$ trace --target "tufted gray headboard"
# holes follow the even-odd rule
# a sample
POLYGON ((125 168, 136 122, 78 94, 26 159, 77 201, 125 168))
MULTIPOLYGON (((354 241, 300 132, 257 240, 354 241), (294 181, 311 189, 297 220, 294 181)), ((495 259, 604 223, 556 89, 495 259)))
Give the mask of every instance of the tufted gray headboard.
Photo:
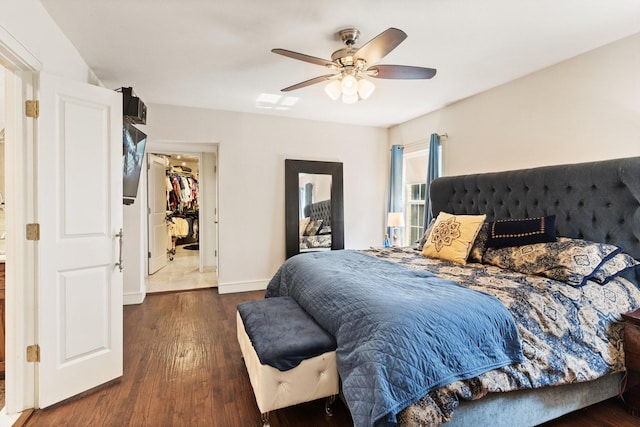
POLYGON ((557 235, 613 244, 622 248, 636 259, 640 259, 640 157, 628 158, 585 163, 542 167, 520 170, 439 178, 433 182, 430 191, 434 217, 442 210, 453 214, 487 214, 487 220, 530 217, 555 214, 557 235))
POLYGON ((311 220, 323 220, 323 226, 331 226, 331 200, 325 200, 311 204, 304 207, 304 213, 303 211, 305 217, 309 216, 311 220))

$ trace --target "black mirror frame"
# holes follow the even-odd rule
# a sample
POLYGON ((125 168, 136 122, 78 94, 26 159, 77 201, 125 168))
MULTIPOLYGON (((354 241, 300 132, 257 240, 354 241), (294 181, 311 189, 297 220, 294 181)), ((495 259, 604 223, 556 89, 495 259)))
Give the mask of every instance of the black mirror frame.
POLYGON ((343 169, 343 164, 339 162, 331 162, 285 159, 285 210, 286 222, 285 226, 286 240, 286 257, 289 258, 300 253, 299 220, 299 173, 320 174, 332 175, 331 194, 331 250, 344 249, 343 169))

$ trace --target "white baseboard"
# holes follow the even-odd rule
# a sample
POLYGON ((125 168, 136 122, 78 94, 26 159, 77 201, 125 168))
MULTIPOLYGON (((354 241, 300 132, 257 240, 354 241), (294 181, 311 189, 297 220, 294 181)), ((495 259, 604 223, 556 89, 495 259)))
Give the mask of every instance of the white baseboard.
POLYGON ((221 294, 233 293, 253 291, 258 290, 265 290, 270 280, 262 280, 260 281, 242 282, 222 283, 218 283, 218 293, 221 294))
POLYGON ((17 420, 20 417, 21 413, 17 413, 9 415, 6 412, 6 407, 4 407, 0 412, 0 427, 11 427, 17 420))
POLYGON ((131 305, 140 304, 144 301, 146 294, 141 292, 135 292, 137 293, 132 293, 124 294, 123 297, 123 305, 131 305))

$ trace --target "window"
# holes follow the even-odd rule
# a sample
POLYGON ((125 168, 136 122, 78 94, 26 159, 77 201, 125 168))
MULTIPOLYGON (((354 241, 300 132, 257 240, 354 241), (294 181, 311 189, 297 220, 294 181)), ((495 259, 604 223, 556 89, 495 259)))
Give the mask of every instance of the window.
POLYGON ((419 184, 407 184, 406 210, 405 233, 407 244, 412 245, 422 237, 424 219, 425 207, 426 182, 419 184))
MULTIPOLYGON (((415 244, 422 236, 426 205, 425 207, 427 168, 429 156, 429 141, 422 141, 410 144, 404 146, 403 159, 403 186, 404 190, 403 199, 403 209, 405 222, 405 226, 402 231, 400 244, 406 246, 415 246, 415 244)), ((439 168, 442 170, 442 163, 441 153, 438 153, 439 168)))
POLYGON ((403 166, 404 184, 404 201, 405 225, 402 236, 404 246, 413 246, 417 240, 421 239, 424 220, 426 187, 427 164, 428 156, 428 149, 419 149, 407 152, 407 146, 405 149, 403 166))

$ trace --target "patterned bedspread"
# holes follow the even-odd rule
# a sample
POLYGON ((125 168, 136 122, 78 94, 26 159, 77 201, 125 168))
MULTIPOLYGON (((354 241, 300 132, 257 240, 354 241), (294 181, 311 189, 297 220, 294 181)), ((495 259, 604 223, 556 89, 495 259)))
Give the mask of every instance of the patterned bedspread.
POLYGON ((434 389, 461 379, 469 379, 495 368, 522 362, 523 356, 515 320, 497 298, 468 288, 424 270, 417 270, 352 250, 319 252, 291 257, 281 266, 268 285, 265 298, 289 296, 323 328, 336 338, 336 364, 341 380, 343 395, 348 405, 355 425, 360 427, 397 425, 397 412, 434 389))
POLYGON ((300 237, 299 241, 300 245, 300 249, 326 248, 331 248, 332 242, 332 234, 323 234, 325 235, 301 236, 300 237))
POLYGON ((413 269, 427 269, 440 277, 453 280, 463 285, 495 296, 504 304, 515 319, 522 342, 525 363, 492 370, 471 380, 459 381, 433 391, 401 412, 398 417, 399 424, 410 426, 436 426, 449 420, 460 399, 477 399, 489 393, 589 381, 605 375, 624 370, 622 313, 640 306, 640 291, 633 283, 621 278, 612 281, 603 286, 589 281, 584 287, 576 288, 547 278, 524 275, 481 264, 469 264, 462 266, 449 262, 422 257, 417 251, 405 248, 363 250, 367 254, 397 262, 413 269))

